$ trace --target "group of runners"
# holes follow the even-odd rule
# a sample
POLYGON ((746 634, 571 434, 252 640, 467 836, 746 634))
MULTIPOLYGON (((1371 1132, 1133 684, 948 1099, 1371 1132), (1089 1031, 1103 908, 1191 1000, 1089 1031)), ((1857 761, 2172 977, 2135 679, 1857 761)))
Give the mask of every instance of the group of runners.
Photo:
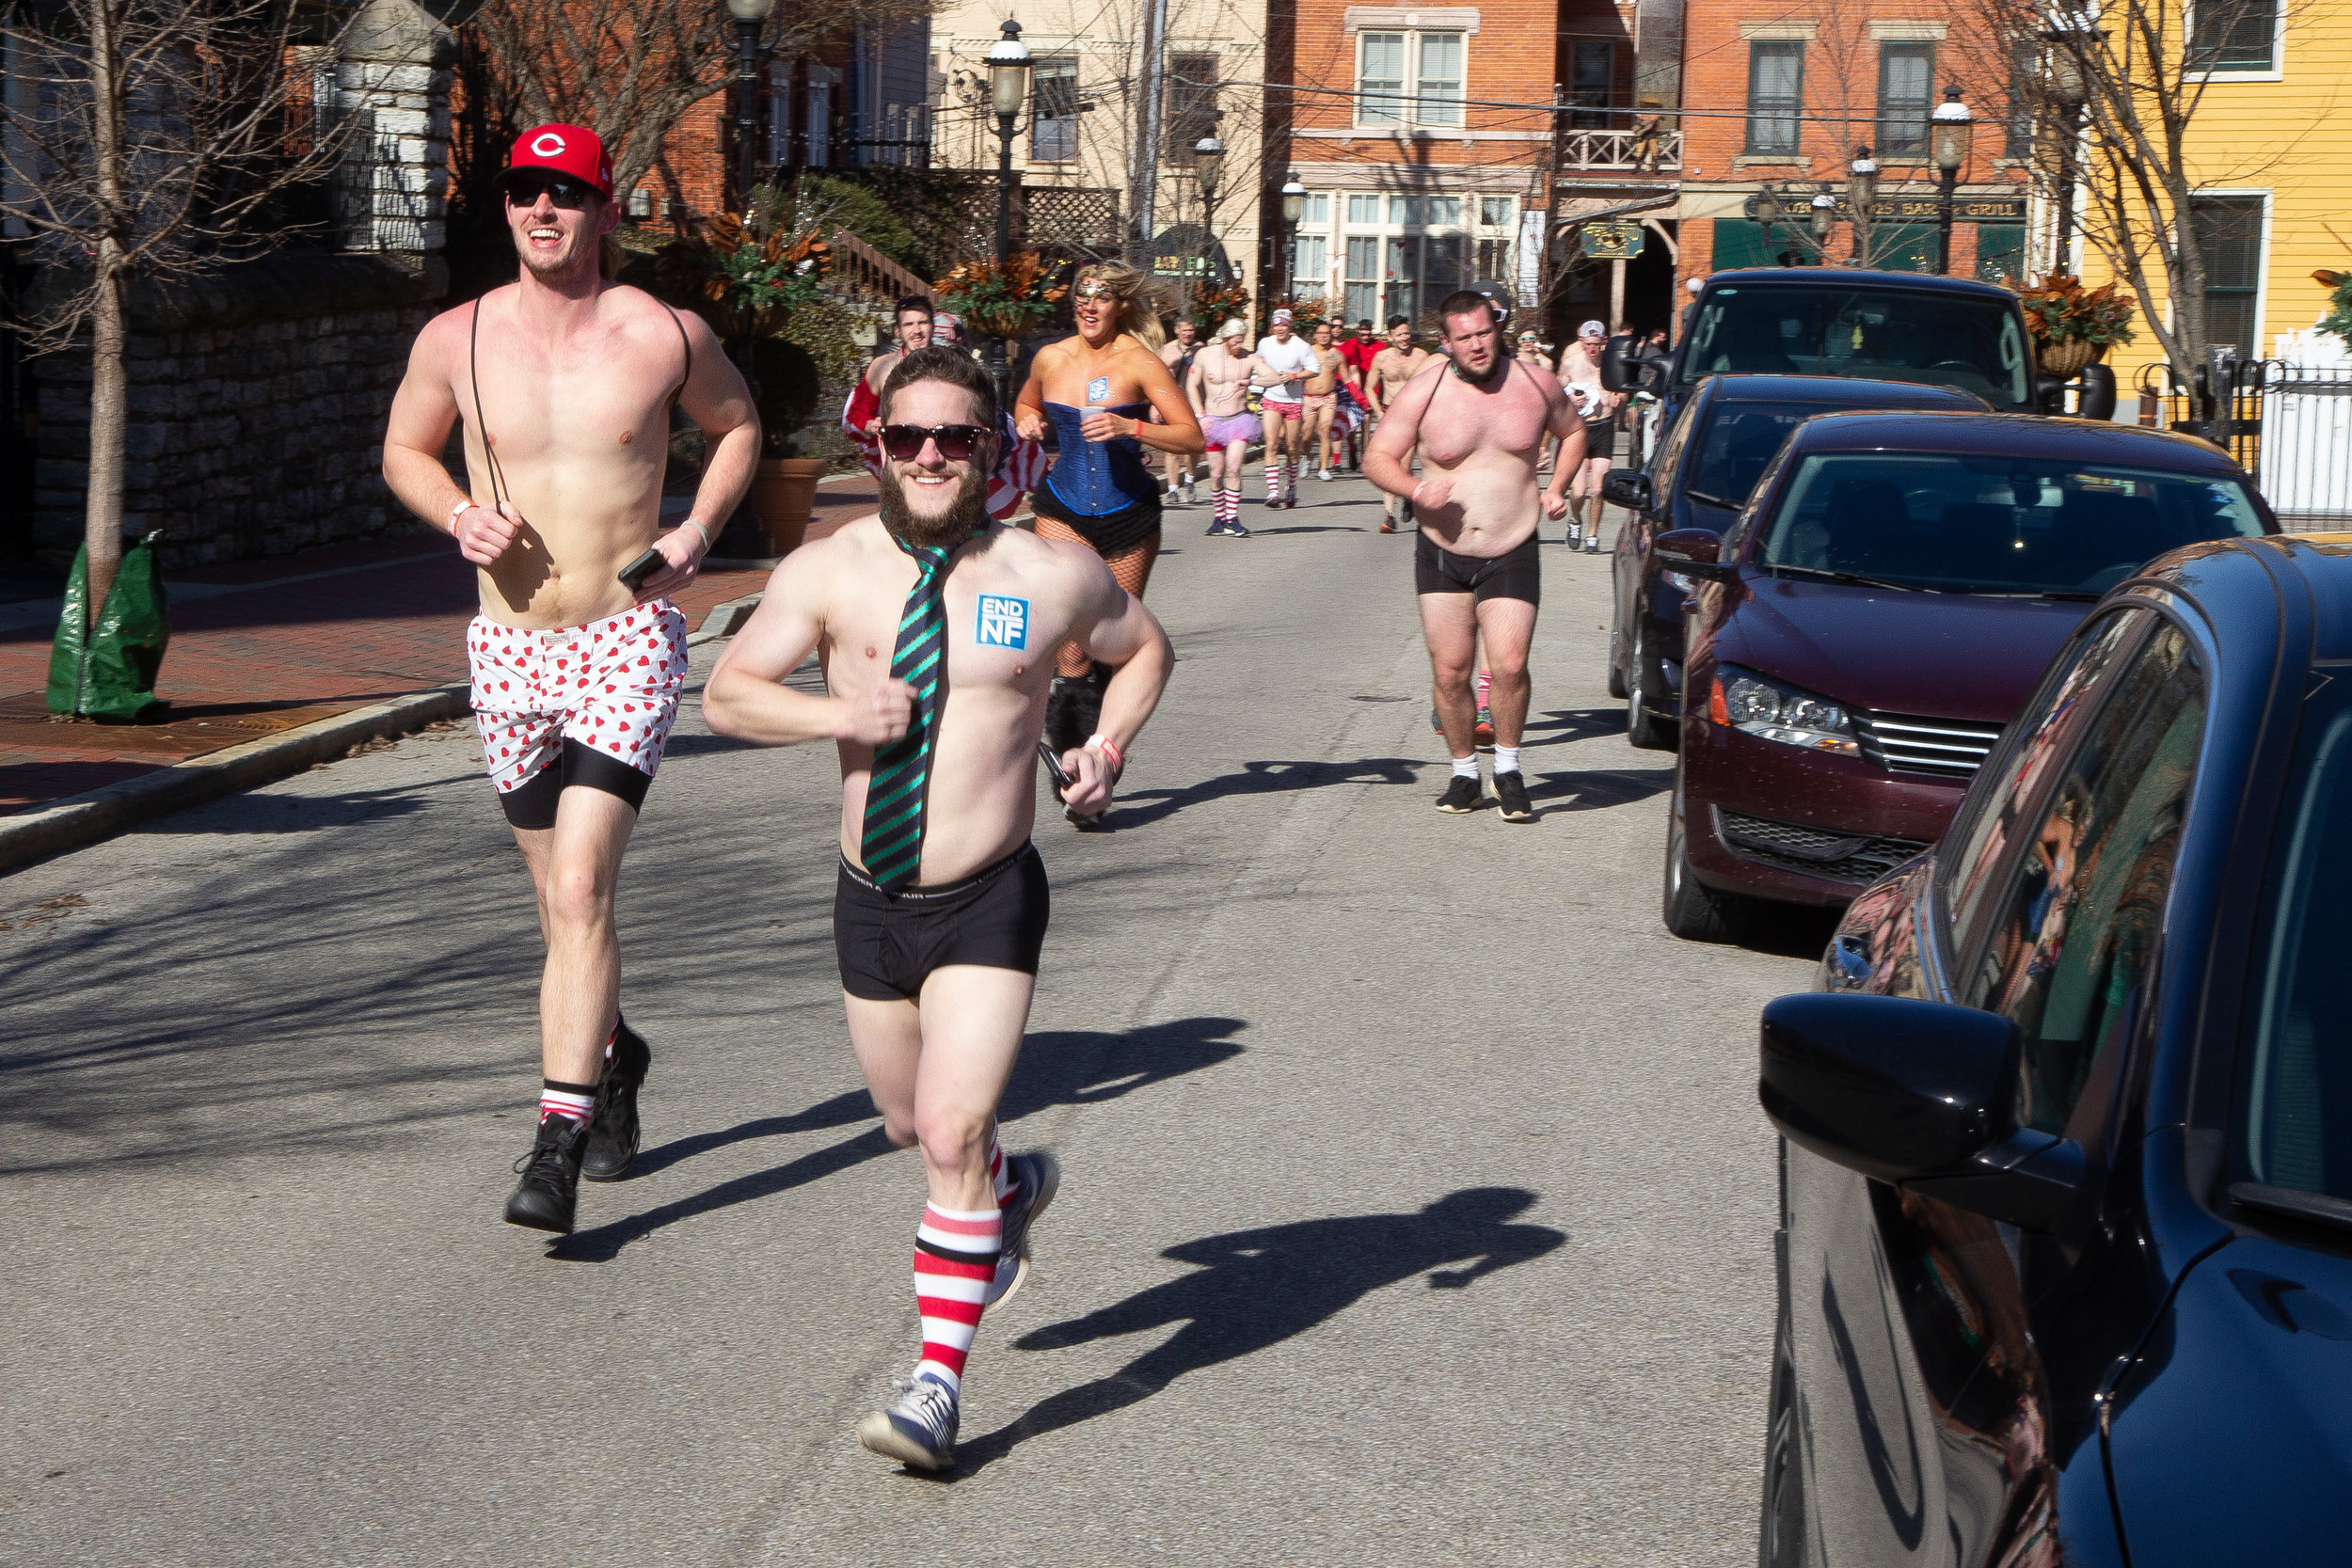
MULTIPOLYGON (((1473 731, 1478 646, 1491 673, 1495 792, 1507 819, 1533 820, 1518 766, 1538 592, 1537 517, 1562 518, 1588 452, 1585 419, 1549 369, 1506 351, 1501 314, 1485 295, 1456 293, 1440 303, 1444 360, 1414 347, 1403 323, 1364 366, 1278 318, 1261 343, 1164 341, 1152 281, 1129 267, 1096 263, 1077 275, 1073 336, 1040 352, 1010 410, 968 352, 935 341, 929 301, 904 302, 898 348, 851 394, 852 432, 871 443, 880 510, 789 554, 707 679, 702 708, 711 730, 766 746, 833 742, 843 776, 833 927, 850 1045, 891 1142, 920 1150, 928 1188, 912 1262, 921 1337, 912 1371, 856 1430, 865 1447, 921 1470, 952 1464, 966 1359, 981 1315, 1022 1285, 1032 1229, 1061 1180, 1051 1155, 1003 1149, 995 1116, 1025 1033, 1051 905, 1045 869, 1032 843, 1041 748, 1064 811, 1081 824, 1100 819, 1173 668, 1168 638, 1141 598, 1160 545, 1164 493, 1151 459, 1207 457, 1226 531, 1233 531, 1248 382, 1281 439, 1268 491, 1291 501, 1319 398, 1365 382, 1381 423, 1363 447, 1362 471, 1417 521, 1416 589, 1453 774, 1438 806, 1462 813, 1483 803, 1473 731), (813 653, 824 674, 821 693, 786 684, 813 653), (1050 473, 1034 474, 1048 427, 1059 449, 1050 473), (1026 490, 1034 529, 1002 520, 1026 490), (1558 442, 1549 483, 1538 486, 1548 442, 1558 442)), ((603 240, 618 223, 609 159, 593 131, 556 123, 525 132, 499 180, 520 276, 424 326, 389 415, 383 467, 391 489, 478 568, 482 609, 466 634, 485 767, 532 879, 542 937, 540 1117, 504 1218, 538 1232, 573 1230, 580 1181, 619 1180, 635 1160, 651 1046, 621 1018, 614 895, 623 856, 675 721, 687 673, 686 624, 668 595, 687 584, 750 484, 760 432, 748 390, 707 325, 607 276, 603 240), (688 519, 660 531, 660 499, 674 407, 704 432, 709 451, 688 519), (462 423, 466 480, 452 477, 440 454, 462 423)))

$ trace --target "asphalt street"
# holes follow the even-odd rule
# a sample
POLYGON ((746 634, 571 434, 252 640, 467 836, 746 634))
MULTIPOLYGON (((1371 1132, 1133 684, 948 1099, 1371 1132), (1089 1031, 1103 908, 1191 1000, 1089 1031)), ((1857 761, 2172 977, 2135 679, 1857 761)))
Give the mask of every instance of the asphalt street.
POLYGON ((709 736, 691 701, 644 816, 621 889, 626 1013, 656 1050, 638 1173, 582 1192, 580 1230, 556 1245, 499 1221, 536 1101, 536 941, 527 879, 482 775, 469 725, 446 726, 0 879, 0 1561, 8 1564, 1726 1563, 1752 1561, 1772 1308, 1772 1139, 1754 1099, 1756 1008, 1809 979, 1804 929, 1771 951, 1678 943, 1657 915, 1671 756, 1632 751, 1603 685, 1607 562, 1546 546, 1528 766, 1539 823, 1443 816, 1406 537, 1381 537, 1366 485, 1319 483, 1248 541, 1200 538, 1208 510, 1175 511, 1150 594, 1182 658, 1161 713, 1134 751, 1112 833, 1040 824, 1055 911, 1031 1034, 1005 1114, 1009 1148, 1052 1147, 1066 1169, 1024 1294, 984 1321, 967 1378, 960 1471, 919 1480, 858 1449, 851 1428, 913 1360, 910 1253, 924 1190, 916 1156, 886 1148, 848 1052, 829 934, 839 785, 831 748, 769 752, 709 736))

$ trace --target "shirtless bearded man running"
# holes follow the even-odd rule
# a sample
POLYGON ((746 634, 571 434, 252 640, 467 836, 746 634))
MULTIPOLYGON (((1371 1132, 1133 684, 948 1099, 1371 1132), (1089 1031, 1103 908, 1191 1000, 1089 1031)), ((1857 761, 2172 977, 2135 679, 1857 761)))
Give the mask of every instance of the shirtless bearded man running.
POLYGON ((1519 753, 1530 700, 1527 657, 1539 602, 1537 516, 1558 519, 1566 514, 1565 491, 1583 454, 1582 422, 1550 372, 1504 355, 1491 301, 1465 290, 1448 296, 1438 308, 1452 361, 1423 371, 1388 402, 1387 416, 1366 451, 1365 474, 1385 491, 1411 500, 1420 522, 1415 584, 1433 670, 1433 695, 1454 774, 1437 804, 1442 812, 1470 813, 1484 803, 1473 737, 1476 705, 1471 678, 1476 647, 1483 637, 1492 682, 1489 699, 1496 736, 1493 785, 1506 821, 1535 821, 1520 771, 1519 753), (1549 486, 1537 491, 1538 465, 1548 433, 1562 439, 1560 458, 1549 486), (1417 484, 1406 464, 1418 441, 1424 475, 1417 484))
POLYGON ((1059 1181, 1050 1155, 999 1153, 995 1111, 1022 1042, 1049 912, 1045 871, 1032 844, 1039 743, 1057 647, 1071 641, 1116 672, 1104 691, 1097 735, 1057 759, 1073 782, 1064 799, 1084 813, 1106 809, 1122 755, 1154 707, 1173 662, 1163 629, 1091 548, 992 524, 982 500, 998 426, 993 388, 968 356, 938 348, 910 355, 884 387, 882 510, 789 555, 707 682, 704 710, 713 731, 772 746, 833 739, 844 780, 834 930, 851 1045, 891 1141, 921 1148, 930 1198, 916 1234, 913 1278, 923 1327, 919 1359, 891 1405, 866 1418, 857 1432, 865 1447, 924 1471, 951 1465, 965 1361, 983 1308, 1017 1286, 1029 1229, 1059 1181), (821 651, 828 692, 821 697, 782 684, 813 651, 821 651))
POLYGON ((640 1138, 636 1099, 651 1053, 620 1019, 613 898, 619 865, 672 724, 687 664, 684 618, 664 595, 691 581, 715 526, 733 512, 751 480, 760 435, 745 387, 706 324, 602 277, 600 252, 619 216, 602 145, 590 130, 554 123, 525 133, 501 180, 505 215, 522 263, 518 280, 433 320, 420 335, 391 410, 383 458, 386 482, 413 513, 452 535, 478 570, 481 610, 468 631, 474 707, 492 780, 532 879, 547 956, 539 1000, 544 1085, 537 1135, 505 1214, 515 1225, 564 1234, 573 1230, 578 1179, 614 1180, 627 1173, 640 1138), (693 515, 671 533, 657 533, 673 404, 682 407, 710 440, 693 515), (452 426, 464 419, 468 484, 453 483, 440 458, 452 426), (651 546, 660 562, 632 591, 616 574, 651 546))

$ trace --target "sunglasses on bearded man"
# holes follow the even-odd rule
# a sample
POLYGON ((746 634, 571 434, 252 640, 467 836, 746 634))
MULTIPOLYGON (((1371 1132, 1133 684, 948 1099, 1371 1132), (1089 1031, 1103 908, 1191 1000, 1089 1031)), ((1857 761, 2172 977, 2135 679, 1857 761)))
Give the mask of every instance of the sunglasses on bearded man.
POLYGON ((566 211, 577 211, 583 208, 596 191, 588 183, 560 176, 529 174, 516 176, 505 182, 504 191, 508 204, 518 209, 527 209, 535 206, 541 194, 546 194, 554 207, 566 211))
POLYGON ((932 427, 896 423, 883 426, 881 433, 882 444, 890 457, 901 463, 916 460, 927 439, 935 443, 943 459, 952 462, 970 461, 980 441, 991 434, 986 427, 968 424, 948 424, 932 427))

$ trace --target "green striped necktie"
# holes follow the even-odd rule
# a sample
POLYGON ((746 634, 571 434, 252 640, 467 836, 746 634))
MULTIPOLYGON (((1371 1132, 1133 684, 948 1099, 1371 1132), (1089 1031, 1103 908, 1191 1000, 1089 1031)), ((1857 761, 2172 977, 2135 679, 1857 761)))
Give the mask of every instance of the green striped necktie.
POLYGON ((948 565, 958 546, 915 546, 892 537, 915 562, 919 576, 907 599, 888 674, 914 689, 909 727, 902 736, 878 749, 870 769, 859 852, 868 877, 884 892, 897 892, 914 880, 919 869, 930 764, 946 687, 946 620, 944 591, 948 565))

